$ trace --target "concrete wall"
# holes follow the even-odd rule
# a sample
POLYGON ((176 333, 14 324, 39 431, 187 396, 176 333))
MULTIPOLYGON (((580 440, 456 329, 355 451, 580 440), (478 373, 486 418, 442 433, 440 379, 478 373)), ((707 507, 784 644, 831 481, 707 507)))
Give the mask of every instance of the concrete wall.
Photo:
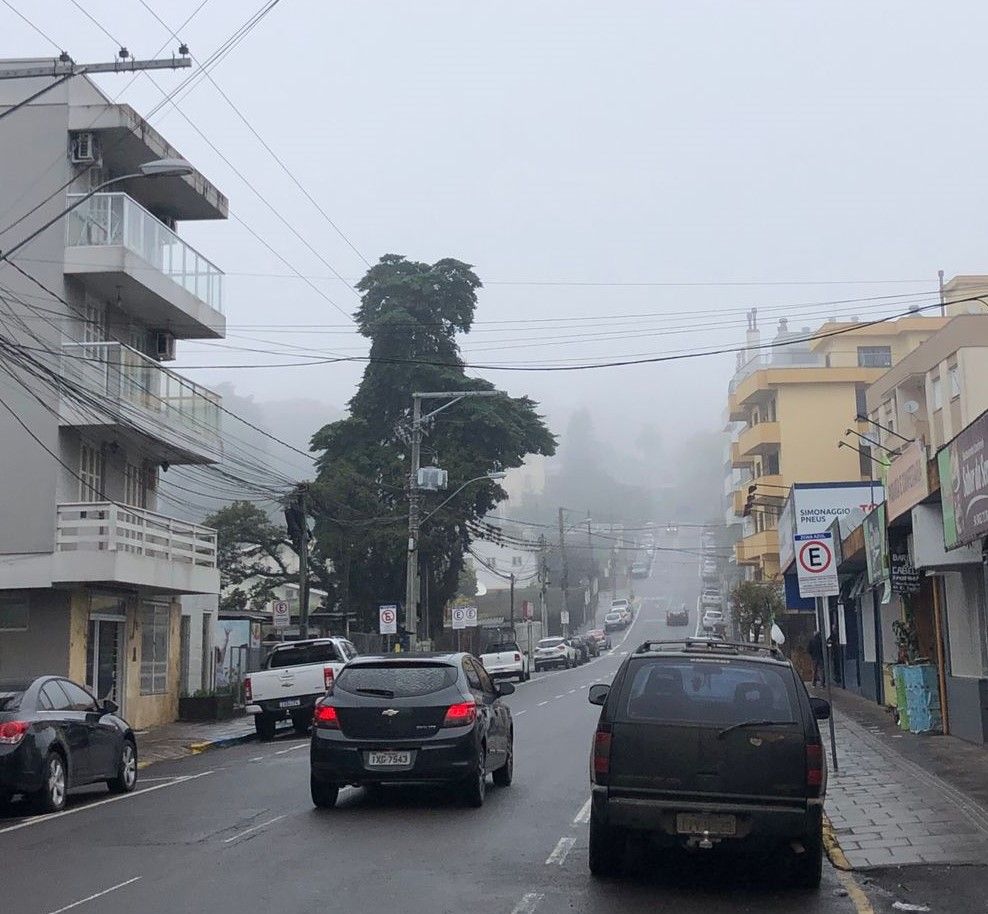
POLYGON ((212 622, 218 618, 219 595, 183 595, 180 600, 182 616, 189 618, 189 642, 188 675, 186 681, 180 684, 181 694, 192 694, 201 688, 208 688, 212 683, 211 671, 204 668, 204 653, 207 666, 209 662, 208 654, 212 649, 212 622), (204 626, 204 620, 210 623, 204 626))
POLYGON ((819 482, 835 480, 861 480, 859 454, 847 448, 837 449, 837 443, 844 438, 845 430, 852 425, 856 409, 855 388, 853 383, 788 384, 777 391, 776 410, 781 429, 780 472, 787 482, 819 482))
POLYGON ((946 681, 948 706, 948 726, 950 735, 978 744, 988 744, 988 680, 948 676, 946 681))
POLYGON ((27 631, 0 631, 0 678, 6 677, 35 676, 46 674, 70 675, 69 645, 70 641, 70 621, 69 594, 64 591, 48 590, 28 592, 29 612, 27 631))

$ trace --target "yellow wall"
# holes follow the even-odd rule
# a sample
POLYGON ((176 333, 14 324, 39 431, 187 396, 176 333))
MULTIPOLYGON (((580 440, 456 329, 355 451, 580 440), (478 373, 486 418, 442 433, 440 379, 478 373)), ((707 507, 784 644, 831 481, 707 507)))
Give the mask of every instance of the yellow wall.
POLYGON ((140 604, 136 598, 128 599, 126 635, 126 717, 133 728, 138 729, 173 722, 178 718, 178 698, 180 690, 180 624, 181 614, 180 603, 175 599, 171 604, 169 647, 169 663, 167 693, 152 695, 140 695, 140 671, 142 634, 138 609, 140 604))

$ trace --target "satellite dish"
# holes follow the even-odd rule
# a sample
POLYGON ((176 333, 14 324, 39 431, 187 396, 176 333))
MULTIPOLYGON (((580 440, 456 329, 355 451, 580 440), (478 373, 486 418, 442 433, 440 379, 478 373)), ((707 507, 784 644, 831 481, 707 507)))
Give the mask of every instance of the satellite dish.
POLYGON ((777 624, 773 623, 771 627, 771 639, 773 643, 780 646, 785 643, 785 636, 780 628, 777 624))
POLYGON ((914 400, 910 400, 903 403, 903 408, 906 413, 910 415, 914 415, 918 413, 920 408, 918 402, 914 400))

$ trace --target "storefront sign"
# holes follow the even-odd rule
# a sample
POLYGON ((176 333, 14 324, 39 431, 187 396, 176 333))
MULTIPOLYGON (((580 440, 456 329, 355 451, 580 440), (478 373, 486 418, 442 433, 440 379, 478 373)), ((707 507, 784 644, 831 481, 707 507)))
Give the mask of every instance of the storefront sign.
POLYGON ((929 493, 928 484, 926 450, 922 442, 914 441, 904 447, 901 453, 891 462, 887 472, 887 499, 888 521, 892 521, 927 497, 929 493))
POLYGON ((885 505, 881 504, 866 516, 863 523, 867 569, 867 580, 870 585, 876 585, 889 577, 888 564, 888 548, 886 514, 885 505))
POLYGON ((940 475, 943 509, 944 542, 947 550, 973 542, 988 534, 988 413, 984 413, 968 426, 945 447, 939 451, 937 456, 940 475))
POLYGON ((920 591, 920 574, 911 561, 907 551, 890 553, 890 570, 892 591, 901 594, 911 594, 920 591))

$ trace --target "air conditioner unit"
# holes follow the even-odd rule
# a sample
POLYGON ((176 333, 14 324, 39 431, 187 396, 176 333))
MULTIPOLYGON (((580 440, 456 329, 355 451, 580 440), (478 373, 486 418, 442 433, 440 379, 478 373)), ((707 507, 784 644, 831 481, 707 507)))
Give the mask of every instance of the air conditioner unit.
POLYGON ((169 332, 160 331, 155 334, 156 342, 156 354, 159 361, 170 361, 176 359, 175 344, 175 337, 169 332))
POLYGON ((94 133, 90 131, 85 131, 74 134, 71 141, 71 160, 75 163, 94 163, 97 159, 97 148, 94 133))

